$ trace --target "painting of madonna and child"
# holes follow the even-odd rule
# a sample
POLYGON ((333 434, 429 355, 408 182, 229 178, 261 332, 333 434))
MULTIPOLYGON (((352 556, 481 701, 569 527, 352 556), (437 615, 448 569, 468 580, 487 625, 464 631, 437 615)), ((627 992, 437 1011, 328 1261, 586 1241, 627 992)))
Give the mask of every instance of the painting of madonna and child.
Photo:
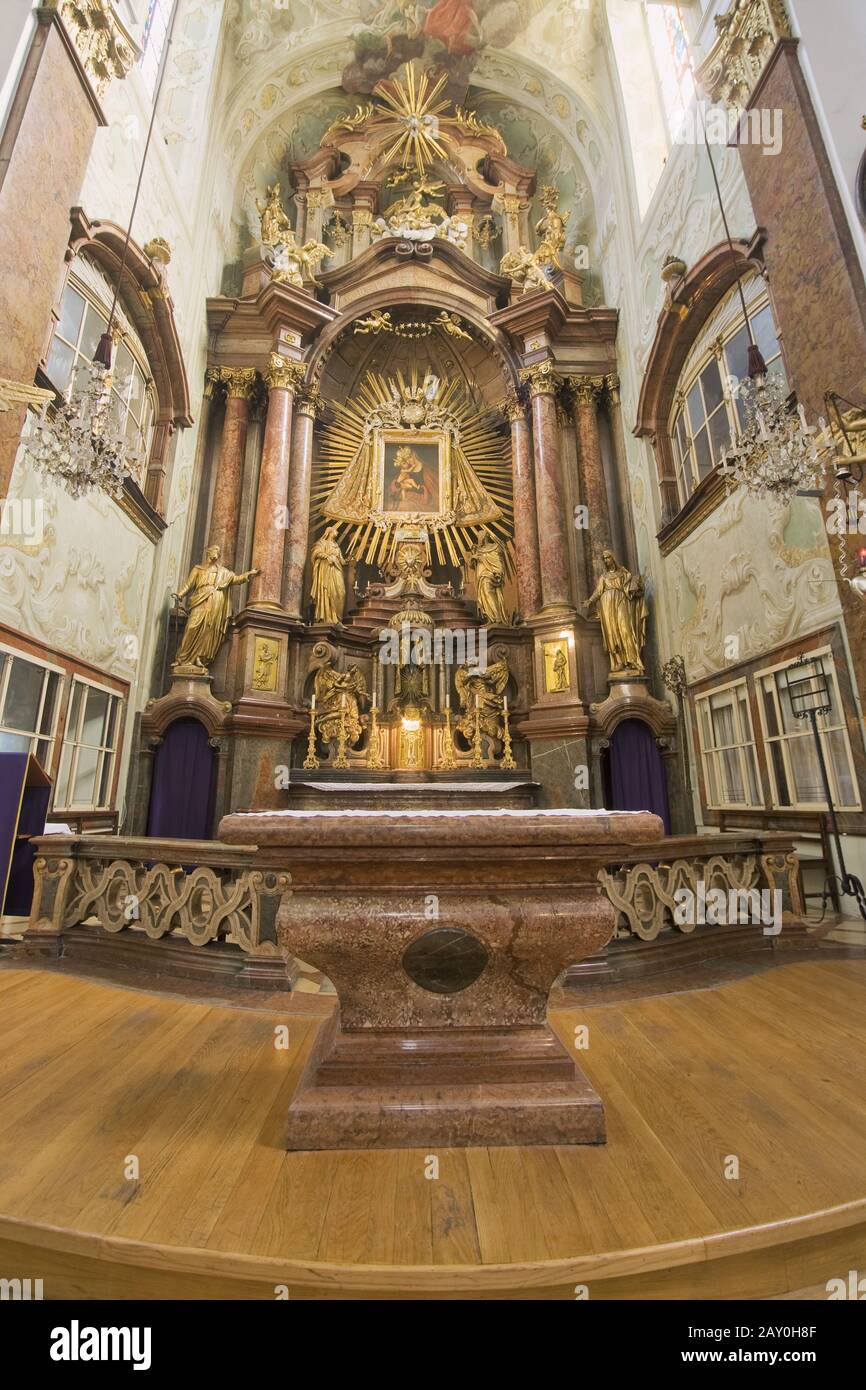
POLYGON ((402 514, 427 513, 439 513, 446 510, 446 469, 444 455, 444 441, 440 438, 421 440, 391 436, 385 438, 382 445, 381 494, 381 511, 402 514))

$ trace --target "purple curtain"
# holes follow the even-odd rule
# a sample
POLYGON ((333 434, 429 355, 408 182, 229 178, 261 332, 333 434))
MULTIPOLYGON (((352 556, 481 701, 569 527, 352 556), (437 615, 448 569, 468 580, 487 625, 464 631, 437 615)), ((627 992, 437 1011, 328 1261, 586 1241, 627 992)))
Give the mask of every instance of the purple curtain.
POLYGON ((14 916, 29 916, 33 892, 33 864, 35 852, 31 844, 21 837, 42 835, 44 829, 50 797, 50 787, 34 784, 42 775, 34 758, 31 764, 28 753, 0 753, 0 910, 14 916))
POLYGON ((154 762, 147 832, 150 837, 201 839, 211 839, 214 783, 214 749, 210 746, 208 733, 202 724, 194 719, 181 719, 170 725, 156 754, 154 762))
POLYGON ((619 724, 611 736, 610 745, 610 775, 612 810, 648 810, 662 817, 667 835, 671 832, 666 776, 662 757, 650 728, 638 720, 626 720, 619 724))

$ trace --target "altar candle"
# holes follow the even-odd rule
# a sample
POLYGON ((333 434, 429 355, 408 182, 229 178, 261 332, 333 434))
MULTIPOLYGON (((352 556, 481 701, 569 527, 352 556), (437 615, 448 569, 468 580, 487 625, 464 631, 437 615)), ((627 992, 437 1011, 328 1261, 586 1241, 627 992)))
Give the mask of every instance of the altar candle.
POLYGON ((503 709, 507 714, 508 708, 508 704, 507 695, 503 695, 503 709))
POLYGON ((314 712, 316 707, 316 696, 314 691, 311 696, 311 702, 310 706, 311 712, 314 712))
POLYGON ((476 691, 475 700, 475 707, 477 711, 480 707, 480 693, 476 691))

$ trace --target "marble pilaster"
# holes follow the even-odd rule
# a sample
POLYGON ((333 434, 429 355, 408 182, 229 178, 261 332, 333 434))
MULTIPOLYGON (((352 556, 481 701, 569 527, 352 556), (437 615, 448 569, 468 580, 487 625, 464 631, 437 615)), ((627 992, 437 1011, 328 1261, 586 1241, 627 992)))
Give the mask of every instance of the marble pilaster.
POLYGON ((524 370, 523 377, 528 386, 531 400, 536 506, 541 592, 544 610, 571 609, 572 603, 568 560, 568 546, 561 470, 560 435, 555 394, 559 379, 550 362, 545 362, 524 370))
POLYGON ((257 377, 253 368, 219 368, 212 374, 212 378, 225 383, 227 390, 225 413, 211 511, 208 544, 220 546, 222 563, 231 569, 235 566, 241 495, 249 420, 249 401, 257 377))
POLYGON ((251 580, 249 606, 255 608, 281 608, 291 450, 294 391, 299 387, 305 371, 303 364, 291 362, 277 354, 272 354, 270 365, 265 375, 269 396, 253 538, 252 567, 260 572, 251 580))

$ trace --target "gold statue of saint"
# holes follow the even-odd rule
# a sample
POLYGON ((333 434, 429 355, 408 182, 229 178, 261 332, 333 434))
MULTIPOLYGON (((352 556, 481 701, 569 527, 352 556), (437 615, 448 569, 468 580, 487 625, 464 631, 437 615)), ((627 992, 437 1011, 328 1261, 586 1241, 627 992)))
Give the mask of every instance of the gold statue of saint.
POLYGON ((197 672, 209 669, 226 635, 231 615, 229 599, 229 591, 232 586, 244 582, 260 571, 254 569, 237 575, 219 564, 220 548, 215 545, 208 548, 204 563, 194 567, 184 585, 174 597, 181 599, 190 594, 187 622, 173 665, 173 669, 188 668, 197 672))
POLYGON ((339 545, 335 538, 339 526, 333 525, 326 529, 311 551, 312 573, 312 595, 315 606, 315 622, 320 623, 338 623, 342 621, 345 603, 346 591, 343 568, 345 562, 339 545))
POLYGON ((509 616, 505 609, 504 588, 506 576, 503 548, 488 530, 467 557, 467 565, 475 571, 477 603, 484 617, 491 625, 509 625, 509 616))
POLYGON ((596 606, 601 624, 604 647, 609 657, 611 674, 630 672, 645 674, 641 653, 645 642, 648 612, 643 580, 618 563, 612 552, 606 549, 603 553, 604 568, 593 593, 584 605, 588 610, 596 606))
POLYGON ((263 204, 256 199, 256 206, 261 218, 261 239, 263 246, 276 247, 284 243, 294 241, 293 229, 281 201, 281 187, 278 182, 267 188, 267 201, 263 204))

